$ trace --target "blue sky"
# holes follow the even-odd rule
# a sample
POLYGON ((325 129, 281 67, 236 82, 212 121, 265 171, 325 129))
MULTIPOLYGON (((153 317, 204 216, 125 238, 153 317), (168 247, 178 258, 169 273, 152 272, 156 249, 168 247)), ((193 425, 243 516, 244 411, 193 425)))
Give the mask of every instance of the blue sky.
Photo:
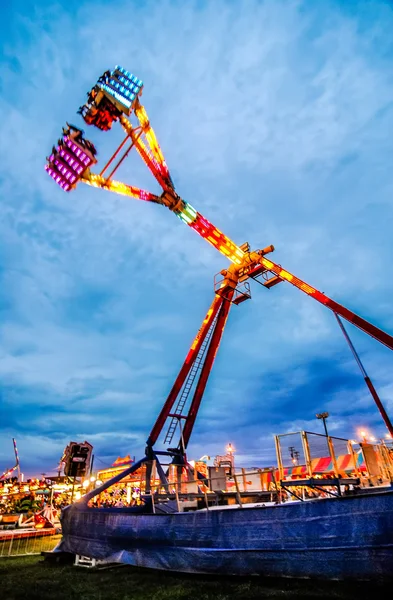
MULTIPOLYGON (((212 298, 214 274, 226 266, 224 258, 166 210, 82 186, 70 194, 63 193, 44 172, 43 164, 65 121, 80 123, 75 113, 100 73, 120 63, 145 81, 143 100, 162 147, 179 193, 238 243, 249 241, 253 249, 275 244, 274 261, 392 334, 393 330, 392 232, 393 12, 389 2, 177 1, 145 2, 125 0, 115 3, 94 1, 57 3, 6 0, 2 25, 0 187, 2 207, 0 261, 1 292, 0 369, 0 469, 12 466, 11 436, 16 436, 25 473, 53 471, 67 441, 88 439, 94 445, 99 468, 120 454, 141 455, 146 438, 212 298)), ((237 447, 239 464, 272 465, 274 455, 273 434, 302 429, 321 430, 314 413, 328 409, 331 433, 353 438, 359 425, 382 437, 385 429, 331 313, 288 284, 267 291, 254 284, 252 300, 232 310, 190 445, 190 457, 221 453, 229 440, 237 447)), ((392 352, 347 326, 388 411, 393 416, 392 352)), ((133 155, 118 175, 124 180, 158 193, 158 187, 138 157, 133 155)), ((86 133, 97 145, 102 161, 111 154, 122 133, 105 134, 89 129, 86 133)))

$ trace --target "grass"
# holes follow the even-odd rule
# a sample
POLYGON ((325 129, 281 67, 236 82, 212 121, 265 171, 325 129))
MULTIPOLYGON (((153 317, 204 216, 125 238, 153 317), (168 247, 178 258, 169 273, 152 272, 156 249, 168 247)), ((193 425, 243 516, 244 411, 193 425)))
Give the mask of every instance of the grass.
POLYGON ((39 555, 26 557, 6 558, 0 559, 0 595, 3 600, 167 600, 256 600, 262 598, 278 598, 282 599, 301 598, 358 600, 362 598, 376 598, 387 594, 390 588, 362 583, 349 583, 284 580, 274 580, 255 578, 225 578, 178 575, 123 566, 119 568, 100 570, 92 570, 75 567, 71 565, 54 565, 45 561, 39 555))

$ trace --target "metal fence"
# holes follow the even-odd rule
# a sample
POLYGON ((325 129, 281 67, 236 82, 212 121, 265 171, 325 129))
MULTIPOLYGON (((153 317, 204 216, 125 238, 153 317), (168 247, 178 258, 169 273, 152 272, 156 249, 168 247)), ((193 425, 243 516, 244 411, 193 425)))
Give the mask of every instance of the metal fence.
POLYGON ((359 475, 358 464, 353 447, 353 442, 347 439, 332 436, 326 437, 325 435, 311 432, 304 432, 305 438, 305 443, 308 450, 310 463, 311 474, 319 474, 328 473, 345 477, 351 474, 355 476, 359 475))
POLYGON ((304 431, 275 436, 280 479, 287 479, 318 476, 350 477, 351 476, 360 477, 362 483, 372 485, 384 484, 393 480, 393 450, 384 441, 373 445, 365 440, 359 443, 350 440, 304 431))
POLYGON ((38 555, 45 551, 52 551, 59 542, 61 538, 61 534, 47 534, 43 531, 24 531, 19 530, 15 531, 0 532, 0 558, 10 557, 15 556, 38 555))
POLYGON ((276 448, 279 468, 287 469, 306 464, 306 458, 304 450, 304 440, 302 434, 304 432, 296 432, 292 433, 284 434, 276 436, 276 448))
POLYGON ((374 485, 378 485, 378 483, 390 481, 393 482, 393 455, 392 448, 385 443, 360 443, 353 446, 358 467, 361 472, 363 471, 368 480, 369 484, 374 485))

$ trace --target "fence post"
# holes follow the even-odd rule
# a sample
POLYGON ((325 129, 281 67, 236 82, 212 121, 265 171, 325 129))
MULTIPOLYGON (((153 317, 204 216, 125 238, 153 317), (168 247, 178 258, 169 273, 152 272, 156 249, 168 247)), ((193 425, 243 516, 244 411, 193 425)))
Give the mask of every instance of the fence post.
POLYGON ((237 477, 235 473, 233 473, 234 481, 235 481, 236 491, 236 495, 238 502, 240 506, 240 508, 243 508, 241 498, 240 492, 238 484, 237 477))
POLYGON ((208 500, 207 495, 206 488, 204 485, 204 493, 206 508, 206 510, 209 510, 208 500))
POLYGON ((242 471, 242 475, 244 491, 245 493, 247 490, 247 485, 245 469, 243 468, 240 470, 242 471))
POLYGON ((331 459, 333 464, 333 468, 335 476, 337 479, 339 476, 338 469, 332 439, 329 435, 327 439, 328 445, 328 447, 331 459))
POLYGON ((175 492, 177 507, 177 511, 180 512, 179 491, 178 493, 178 483, 176 480, 175 485, 175 492))
POLYGON ((154 515, 156 511, 155 508, 154 494, 155 492, 154 490, 155 486, 156 472, 156 462, 154 459, 152 462, 152 475, 153 485, 150 484, 151 495, 152 499, 152 510, 154 515))
POLYGON ((391 483, 393 483, 393 469, 392 460, 391 460, 389 451, 385 444, 385 442, 382 442, 381 449, 382 456, 388 473, 388 477, 391 483))
POLYGON ((308 475, 311 479, 312 475, 312 466, 310 454, 309 446, 307 438, 307 435, 305 431, 301 431, 301 436, 304 454, 307 468, 308 475))
POLYGON ((259 476, 260 480, 261 491, 264 491, 264 483, 263 474, 261 469, 258 469, 259 476))
POLYGON ((348 446, 350 453, 351 454, 354 466, 354 470, 356 477, 360 478, 360 474, 358 466, 357 461, 353 447, 353 445, 351 441, 349 439, 348 444, 348 446))
POLYGON ((375 444, 374 446, 374 450, 377 457, 377 461, 381 478, 382 480, 385 479, 390 479, 390 474, 387 468, 387 466, 382 450, 382 446, 378 444, 379 445, 375 444))
POLYGON ((280 481, 284 479, 284 473, 282 459, 280 442, 278 434, 274 436, 275 440, 276 452, 277 458, 277 462, 279 471, 280 481))
POLYGON ((14 534, 13 533, 11 539, 8 552, 8 556, 12 555, 11 554, 11 551, 13 543, 14 538, 14 534))

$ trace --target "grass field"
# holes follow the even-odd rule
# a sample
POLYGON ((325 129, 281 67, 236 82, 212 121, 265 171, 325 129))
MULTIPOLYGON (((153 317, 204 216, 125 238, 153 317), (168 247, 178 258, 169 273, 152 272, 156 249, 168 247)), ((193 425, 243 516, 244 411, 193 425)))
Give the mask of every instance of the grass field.
POLYGON ((244 579, 187 576, 127 567, 101 570, 92 570, 75 567, 71 565, 53 565, 44 561, 40 556, 6 558, 0 559, 0 596, 2 600, 241 600, 256 600, 262 598, 278 598, 282 599, 299 598, 320 598, 358 600, 362 598, 370 599, 388 597, 390 589, 364 583, 346 584, 335 582, 324 583, 311 581, 273 580, 256 578, 244 579))

